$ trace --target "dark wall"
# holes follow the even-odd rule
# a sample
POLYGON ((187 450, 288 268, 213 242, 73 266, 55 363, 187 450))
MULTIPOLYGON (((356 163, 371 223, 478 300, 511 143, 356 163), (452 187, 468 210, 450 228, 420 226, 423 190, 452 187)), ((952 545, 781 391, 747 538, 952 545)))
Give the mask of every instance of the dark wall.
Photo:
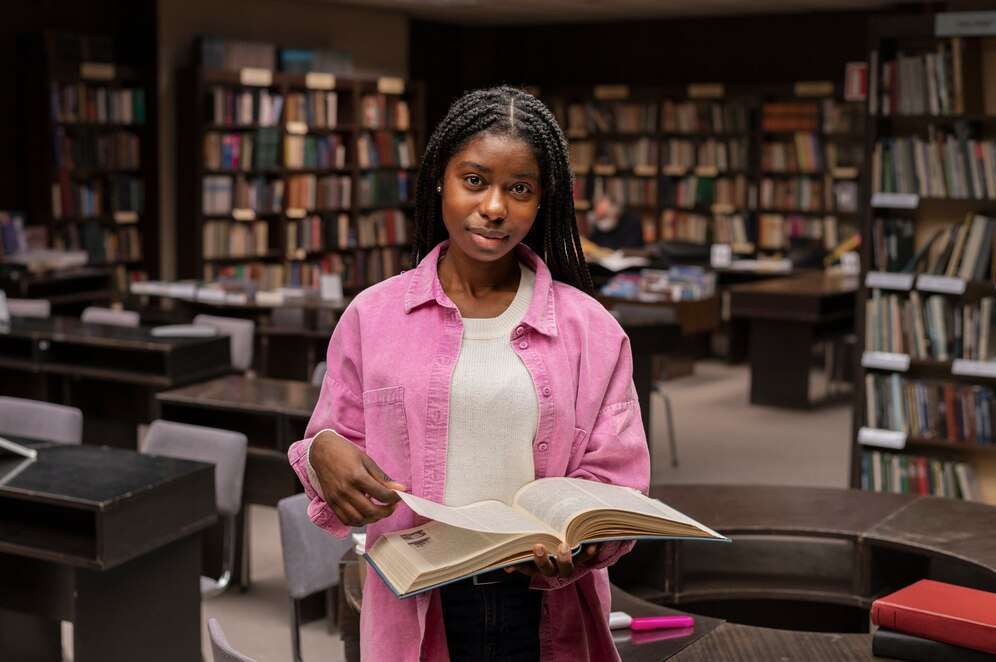
POLYGON ((156 49, 156 0, 17 0, 3 3, 0 13, 0 209, 27 207, 28 173, 24 167, 24 123, 21 115, 21 94, 18 89, 18 80, 32 73, 26 70, 31 60, 24 51, 40 44, 41 34, 46 30, 62 30, 92 34, 110 35, 114 38, 115 57, 140 65, 154 65, 156 49))
POLYGON ((463 90, 500 83, 550 85, 631 83, 654 84, 695 82, 776 83, 818 79, 843 80, 845 62, 865 59, 867 12, 849 12, 635 21, 609 23, 495 27, 461 27, 422 22, 412 22, 410 64, 413 78, 424 80, 428 86, 430 127, 440 120, 451 100, 463 90))

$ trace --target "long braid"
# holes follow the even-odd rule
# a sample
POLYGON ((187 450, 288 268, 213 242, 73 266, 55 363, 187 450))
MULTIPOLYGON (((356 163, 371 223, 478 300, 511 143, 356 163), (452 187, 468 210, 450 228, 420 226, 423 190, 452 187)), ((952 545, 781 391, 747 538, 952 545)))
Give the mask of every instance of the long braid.
POLYGON ((413 260, 416 264, 447 236, 436 189, 443 176, 448 160, 471 139, 481 133, 501 133, 525 140, 532 147, 541 171, 543 190, 539 212, 532 228, 523 241, 546 262, 554 278, 589 293, 594 289, 582 252, 573 203, 573 180, 569 165, 567 142, 553 115, 542 102, 526 92, 506 86, 468 92, 453 104, 428 141, 416 183, 413 260))

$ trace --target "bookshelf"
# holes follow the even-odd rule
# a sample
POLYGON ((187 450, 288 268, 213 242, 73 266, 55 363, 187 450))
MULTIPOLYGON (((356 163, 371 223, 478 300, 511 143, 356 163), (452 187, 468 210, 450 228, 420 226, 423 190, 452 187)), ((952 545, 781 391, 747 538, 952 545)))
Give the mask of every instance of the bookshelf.
POLYGON ((352 78, 314 73, 288 73, 265 69, 217 70, 200 66, 182 74, 180 107, 179 238, 178 270, 181 277, 208 280, 252 280, 261 290, 282 287, 317 287, 320 273, 340 273, 346 293, 353 293, 410 266, 411 217, 422 136, 422 87, 418 83, 392 78, 352 78))
POLYGON ((996 353, 991 348, 992 312, 996 289, 996 106, 996 35, 971 36, 944 31, 945 22, 958 23, 957 14, 878 18, 870 24, 865 190, 862 273, 858 318, 860 359, 856 379, 851 486, 884 491, 925 492, 996 503, 996 442, 993 417, 996 382, 996 353))
POLYGON ((41 47, 34 44, 26 53, 36 61, 25 106, 32 127, 27 136, 28 166, 31 170, 28 213, 32 223, 46 227, 49 243, 56 249, 87 251, 90 267, 110 269, 117 293, 126 292, 128 283, 158 275, 158 162, 153 77, 145 68, 114 61, 109 39, 62 33, 45 33, 41 47))

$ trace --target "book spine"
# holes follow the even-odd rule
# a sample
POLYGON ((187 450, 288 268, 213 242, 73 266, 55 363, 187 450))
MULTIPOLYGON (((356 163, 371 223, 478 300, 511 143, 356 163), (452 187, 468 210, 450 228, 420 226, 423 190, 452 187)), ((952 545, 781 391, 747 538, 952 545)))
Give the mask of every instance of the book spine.
POLYGON ((996 628, 986 624, 947 617, 941 614, 923 612, 879 601, 873 604, 872 613, 872 622, 881 627, 932 640, 996 654, 996 628))

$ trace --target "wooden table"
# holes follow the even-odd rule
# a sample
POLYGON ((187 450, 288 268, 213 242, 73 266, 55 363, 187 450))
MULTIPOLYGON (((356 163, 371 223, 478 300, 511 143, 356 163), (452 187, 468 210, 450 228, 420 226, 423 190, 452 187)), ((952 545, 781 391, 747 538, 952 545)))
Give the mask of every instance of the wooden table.
MULTIPOLYGON (((623 630, 613 633, 623 661, 744 662, 776 660, 824 662, 880 660, 872 655, 868 611, 873 600, 925 577, 996 592, 996 508, 982 504, 924 496, 871 493, 853 490, 796 487, 675 485, 652 487, 652 495, 732 538, 732 544, 641 541, 609 571, 613 583, 612 608, 638 616, 689 612, 696 619, 695 631, 676 638, 649 642, 623 630)), ((340 567, 339 627, 348 660, 358 660, 360 592, 356 556, 349 553, 340 567)))
POLYGON ((857 277, 833 275, 826 272, 811 272, 788 278, 767 280, 735 286, 731 290, 731 317, 749 320, 751 374, 750 403, 755 404, 794 408, 808 408, 811 404, 809 389, 812 347, 817 341, 841 336, 853 332, 858 281, 857 277))
POLYGON ((76 662, 154 661, 201 660, 200 583, 201 532, 215 521, 214 472, 209 464, 142 455, 126 450, 16 440, 39 449, 36 462, 0 457, 0 659, 33 662, 62 660, 60 620, 72 621, 76 662))
POLYGON ((107 305, 114 297, 112 271, 106 268, 78 267, 63 269, 47 269, 40 271, 29 270, 26 265, 8 262, 0 259, 0 288, 11 298, 45 299, 50 302, 52 313, 78 316, 88 305, 107 305))
POLYGON ((54 317, 49 319, 14 318, 8 328, 0 330, 0 390, 6 394, 58 402, 78 407, 84 412, 84 442, 135 449, 137 425, 154 419, 154 394, 159 391, 214 377, 231 371, 229 339, 223 336, 203 338, 161 338, 153 336, 149 328, 132 328, 80 322, 77 318, 54 317))

